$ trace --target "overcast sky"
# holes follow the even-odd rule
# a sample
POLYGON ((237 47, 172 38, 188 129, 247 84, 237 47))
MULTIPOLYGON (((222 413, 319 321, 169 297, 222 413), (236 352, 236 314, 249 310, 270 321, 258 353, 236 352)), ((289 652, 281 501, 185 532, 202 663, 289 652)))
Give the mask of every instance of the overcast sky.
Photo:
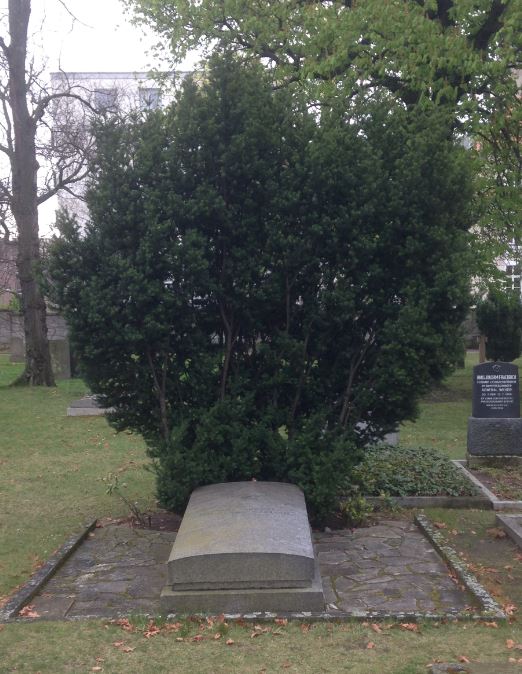
POLYGON ((150 52, 155 40, 151 32, 145 34, 143 29, 133 26, 130 22, 130 16, 125 13, 123 5, 119 0, 63 0, 63 4, 58 0, 33 0, 33 5, 31 22, 32 38, 48 58, 48 66, 51 71, 62 69, 67 71, 145 71, 158 64, 150 52))
MULTIPOLYGON (((47 73, 63 70, 67 72, 144 72, 156 67, 165 69, 167 65, 154 57, 152 47, 158 40, 151 31, 146 31, 131 24, 130 17, 119 0, 38 0, 32 0, 32 8, 29 39, 29 49, 41 60, 45 60, 47 73)), ((44 236, 49 235, 55 218, 56 199, 51 199, 39 208, 40 233, 44 236)), ((194 56, 178 67, 183 70, 189 70, 197 60, 194 56)), ((0 9, 7 9, 7 0, 0 0, 0 9)))

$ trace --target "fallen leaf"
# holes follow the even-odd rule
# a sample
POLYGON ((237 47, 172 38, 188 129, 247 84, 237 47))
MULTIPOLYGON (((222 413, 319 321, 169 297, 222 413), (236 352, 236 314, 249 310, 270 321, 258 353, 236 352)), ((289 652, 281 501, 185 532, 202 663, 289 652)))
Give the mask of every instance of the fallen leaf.
POLYGON ((288 661, 284 661, 282 665, 282 668, 287 669, 291 667, 291 663, 288 661))
POLYGON ((37 611, 34 610, 34 605, 27 605, 19 611, 19 615, 23 617, 34 618, 40 617, 40 616, 37 611))
POLYGON ((374 623, 373 622, 370 626, 373 631, 377 633, 382 633, 382 629, 381 628, 378 624, 374 623))
POLYGON ((300 625, 300 629, 302 633, 307 633, 309 632, 311 628, 311 624, 309 623, 301 623, 300 625))
POLYGON ((182 622, 177 622, 175 623, 168 623, 164 625, 164 630, 168 632, 169 631, 178 632, 182 626, 182 622))
POLYGON ((235 643, 234 640, 229 638, 226 642, 225 642, 227 646, 230 646, 234 644, 235 643))
POLYGON ((470 663, 470 659, 467 657, 463 655, 462 655, 458 657, 459 662, 464 663, 470 663))
POLYGON ((452 529, 450 533, 455 536, 459 534, 458 530, 454 529, 452 529))
POLYGON ((506 538, 506 533, 503 529, 496 527, 492 527, 494 528, 487 529, 487 534, 492 537, 497 539, 501 539, 506 538))
POLYGON ((213 639, 216 640, 220 639, 222 635, 220 633, 216 633, 215 635, 214 633, 213 639))
POLYGON ((498 624, 496 622, 492 621, 493 622, 487 622, 487 621, 483 623, 486 627, 494 628, 496 629, 498 628, 498 624))
POLYGON ((273 621, 278 625, 282 626, 286 626, 288 623, 288 619, 284 618, 277 618, 273 621))
POLYGON ((203 635, 199 634, 196 634, 192 639, 192 641, 197 642, 199 642, 203 640, 203 635))
POLYGON ((516 605, 511 603, 507 603, 509 604, 506 604, 502 607, 504 611, 507 615, 511 616, 518 610, 516 605))
POLYGON ((447 528, 447 527, 446 523, 442 522, 433 522, 434 526, 439 529, 443 529, 447 528))
POLYGON ((506 639, 506 646, 508 649, 512 649, 515 645, 515 641, 512 639, 506 639))
POLYGON ((150 620, 147 628, 142 635, 146 638, 150 638, 154 636, 155 636, 161 632, 160 627, 156 626, 153 620, 150 620))
POLYGON ((366 646, 366 649, 371 649, 375 648, 375 643, 373 642, 368 642, 366 646))
POLYGON ((178 642, 183 642, 184 640, 185 639, 181 637, 177 637, 176 640, 178 642))
POLYGON ((115 643, 114 641, 112 645, 118 648, 124 645, 124 642, 122 641, 116 641, 115 643))
POLYGON ((125 631, 129 632, 133 632, 135 628, 131 624, 128 619, 124 618, 120 619, 117 619, 110 622, 119 626, 125 631))
POLYGON ((415 623, 401 623, 399 628, 409 631, 414 632, 418 632, 419 630, 419 626, 415 623))

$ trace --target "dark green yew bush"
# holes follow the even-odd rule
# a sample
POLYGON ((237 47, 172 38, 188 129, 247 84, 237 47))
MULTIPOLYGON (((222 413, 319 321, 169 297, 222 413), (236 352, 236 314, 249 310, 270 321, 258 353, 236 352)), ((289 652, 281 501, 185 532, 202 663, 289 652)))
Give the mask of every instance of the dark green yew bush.
POLYGON ((373 104, 350 120, 333 111, 314 117, 290 90, 274 91, 266 75, 254 68, 240 67, 228 56, 214 59, 200 84, 188 77, 174 106, 128 123, 110 119, 98 128, 96 165, 88 199, 91 220, 83 231, 64 214, 50 257, 53 299, 64 309, 88 385, 116 410, 110 420, 119 429, 130 428, 144 436, 157 469, 159 497, 164 505, 180 511, 196 486, 218 481, 257 479, 291 481, 303 487, 312 512, 321 516, 336 506, 345 481, 369 439, 382 436, 402 420, 415 417, 417 398, 450 371, 460 344, 460 325, 468 306, 469 263, 467 202, 470 192, 465 153, 450 142, 444 120, 409 113, 391 102, 373 104))

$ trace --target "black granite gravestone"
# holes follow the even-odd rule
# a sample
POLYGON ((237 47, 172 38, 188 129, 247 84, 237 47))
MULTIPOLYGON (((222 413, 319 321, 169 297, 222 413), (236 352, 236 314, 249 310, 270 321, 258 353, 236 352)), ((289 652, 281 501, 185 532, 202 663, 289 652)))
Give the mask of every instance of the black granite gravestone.
POLYGON ((473 370, 473 393, 472 416, 478 418, 520 418, 519 382, 518 367, 512 363, 498 362, 490 362, 475 366, 473 370))

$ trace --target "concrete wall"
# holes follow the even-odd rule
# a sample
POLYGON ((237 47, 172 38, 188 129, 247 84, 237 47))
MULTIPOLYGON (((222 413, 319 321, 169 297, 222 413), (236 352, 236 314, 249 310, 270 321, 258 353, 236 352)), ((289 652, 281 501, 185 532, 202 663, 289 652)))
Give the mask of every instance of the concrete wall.
MULTIPOLYGON (((12 338, 24 339, 23 319, 21 315, 8 310, 0 310, 0 345, 9 345, 12 338)), ((47 317, 48 337, 50 341, 66 340, 68 336, 68 328, 64 318, 60 315, 56 313, 48 313, 47 317)))

